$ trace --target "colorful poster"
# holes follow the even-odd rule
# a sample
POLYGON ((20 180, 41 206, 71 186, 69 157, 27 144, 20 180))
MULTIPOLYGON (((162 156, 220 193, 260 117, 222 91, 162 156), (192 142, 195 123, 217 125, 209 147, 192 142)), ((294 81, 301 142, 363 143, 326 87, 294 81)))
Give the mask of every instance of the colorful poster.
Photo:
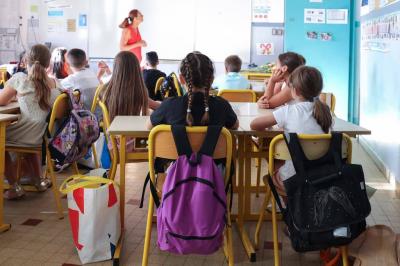
POLYGON ((324 24, 325 22, 325 9, 304 9, 304 23, 309 24, 324 24))
POLYGON ((87 27, 87 14, 79 14, 79 27, 87 27))
POLYGON ((257 55, 273 55, 274 53, 274 47, 273 43, 256 43, 256 47, 257 55))
POLYGON ((283 23, 284 21, 284 0, 252 0, 252 22, 260 22, 279 23, 283 23))
POLYGON ((67 19, 67 32, 76 32, 76 19, 67 19))

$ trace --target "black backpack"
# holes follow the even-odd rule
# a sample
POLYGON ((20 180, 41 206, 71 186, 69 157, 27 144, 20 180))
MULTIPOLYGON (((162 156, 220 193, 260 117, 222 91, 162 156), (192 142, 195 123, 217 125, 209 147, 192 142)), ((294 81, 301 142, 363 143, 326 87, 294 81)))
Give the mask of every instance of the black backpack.
POLYGON ((173 76, 176 75, 173 71, 172 73, 165 78, 160 88, 160 94, 158 97, 162 96, 161 97, 161 100, 165 99, 165 98, 178 96, 178 90, 180 90, 180 88, 176 88, 173 76), (167 95, 168 92, 168 97, 167 95))
POLYGON ((340 246, 348 244, 365 230, 366 225, 365 218, 370 214, 371 208, 366 192, 366 188, 362 165, 348 164, 341 158, 342 134, 333 132, 328 152, 320 158, 315 160, 307 160, 296 133, 284 134, 284 136, 297 174, 283 182, 286 190, 288 201, 284 209, 270 176, 268 181, 277 203, 282 212, 284 220, 287 225, 292 245, 297 252, 313 251, 325 249, 334 246, 340 246))

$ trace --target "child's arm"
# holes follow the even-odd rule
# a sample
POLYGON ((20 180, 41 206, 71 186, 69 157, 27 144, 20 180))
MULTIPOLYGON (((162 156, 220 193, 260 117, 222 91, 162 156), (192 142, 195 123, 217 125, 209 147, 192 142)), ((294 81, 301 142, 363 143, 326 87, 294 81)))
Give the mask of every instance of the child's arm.
POLYGON ((153 124, 151 122, 150 118, 149 118, 146 123, 146 125, 147 129, 151 130, 153 128, 153 124))
POLYGON ((273 114, 271 113, 266 115, 258 117, 253 120, 250 125, 250 128, 254 130, 265 130, 265 129, 274 125, 277 124, 277 123, 273 114))
POLYGON ((236 120, 235 124, 229 129, 238 129, 239 125, 239 120, 236 120))
POLYGON ((269 107, 270 108, 275 108, 280 106, 292 100, 293 100, 291 93, 291 91, 288 87, 287 89, 283 89, 279 92, 271 97, 268 101, 269 107))
POLYGON ((9 86, 7 86, 2 90, 0 92, 0 106, 4 106, 10 103, 16 98, 17 92, 15 89, 9 86))
POLYGON ((280 82, 284 80, 285 72, 284 73, 281 69, 277 69, 273 71, 272 76, 264 81, 266 84, 266 89, 264 95, 268 100, 272 97, 273 97, 276 92, 276 90, 281 88, 282 84, 280 82))
POLYGON ((157 109, 161 104, 161 102, 157 101, 155 101, 149 98, 148 100, 149 104, 149 108, 153 110, 157 109))

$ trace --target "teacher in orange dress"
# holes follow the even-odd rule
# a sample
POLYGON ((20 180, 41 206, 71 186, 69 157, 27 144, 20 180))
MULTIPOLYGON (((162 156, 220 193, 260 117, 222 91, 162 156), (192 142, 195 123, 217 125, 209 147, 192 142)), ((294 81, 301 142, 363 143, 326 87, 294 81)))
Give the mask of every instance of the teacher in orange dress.
POLYGON ((120 51, 130 51, 135 54, 140 64, 142 60, 141 48, 147 46, 147 44, 141 37, 138 26, 143 22, 143 15, 138 9, 134 9, 129 12, 129 16, 118 26, 123 29, 121 38, 120 43, 120 51))

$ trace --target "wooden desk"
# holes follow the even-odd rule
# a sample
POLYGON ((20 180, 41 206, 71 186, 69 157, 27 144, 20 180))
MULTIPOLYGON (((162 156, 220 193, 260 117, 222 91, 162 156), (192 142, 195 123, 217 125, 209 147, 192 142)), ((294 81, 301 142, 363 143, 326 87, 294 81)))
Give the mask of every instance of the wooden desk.
MULTIPOLYGON (((254 190, 251 181, 251 159, 262 156, 265 159, 267 156, 266 152, 253 152, 250 138, 255 135, 262 137, 273 137, 283 132, 281 128, 274 127, 270 129, 262 131, 255 131, 250 129, 250 123, 256 116, 272 112, 272 110, 264 109, 259 109, 256 103, 232 103, 234 109, 238 116, 240 126, 238 130, 231 130, 231 133, 238 139, 237 152, 237 177, 236 181, 238 192, 238 211, 237 215, 233 214, 232 217, 237 217, 237 224, 242 242, 247 254, 251 261, 256 261, 256 253, 252 244, 244 227, 244 222, 248 220, 254 220, 258 218, 258 214, 251 213, 251 194, 254 190)), ((116 116, 108 131, 112 135, 120 137, 120 177, 121 223, 123 226, 124 220, 125 196, 125 167, 127 155, 125 151, 126 137, 148 137, 150 131, 146 127, 146 122, 149 117, 137 116, 116 116)), ((363 134, 370 134, 369 130, 363 128, 337 118, 335 118, 334 130, 337 131, 345 132, 352 136, 363 134)))
POLYGON ((249 80, 262 80, 262 81, 272 76, 272 73, 260 72, 252 71, 248 71, 244 70, 239 73, 241 74, 247 78, 249 80))
POLYGON ((6 231, 10 229, 10 224, 4 224, 3 221, 3 193, 4 187, 3 189, 4 181, 5 159, 5 147, 6 127, 7 125, 12 122, 18 120, 18 115, 6 114, 0 114, 0 233, 6 231))
POLYGON ((18 102, 11 102, 11 103, 5 106, 0 106, 0 114, 15 114, 20 112, 20 107, 18 102))

